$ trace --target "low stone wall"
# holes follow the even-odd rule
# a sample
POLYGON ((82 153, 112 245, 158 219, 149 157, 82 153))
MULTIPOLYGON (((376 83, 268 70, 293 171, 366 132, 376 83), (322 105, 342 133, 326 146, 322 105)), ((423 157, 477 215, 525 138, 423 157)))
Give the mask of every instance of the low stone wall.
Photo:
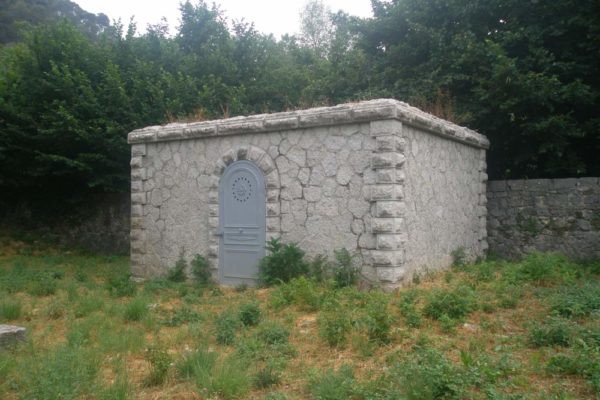
POLYGON ((600 259, 600 178, 592 177, 588 178, 518 180, 502 181, 489 181, 487 190, 488 206, 488 221, 487 228, 489 248, 490 252, 506 258, 518 258, 532 250, 561 252, 574 259, 600 259))
POLYGON ((0 215, 0 225, 2 229, 13 234, 30 233, 35 238, 73 248, 77 248, 100 254, 129 254, 130 216, 130 193, 111 193, 109 194, 99 194, 91 196, 79 204, 69 207, 61 206, 59 211, 54 209, 48 210, 41 210, 28 204, 22 203, 6 207, 5 212, 0 215))

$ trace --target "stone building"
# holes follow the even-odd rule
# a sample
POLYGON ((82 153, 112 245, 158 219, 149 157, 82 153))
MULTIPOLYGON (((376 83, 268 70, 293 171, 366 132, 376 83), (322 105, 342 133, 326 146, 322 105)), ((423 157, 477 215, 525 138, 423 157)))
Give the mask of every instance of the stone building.
POLYGON ((382 99, 306 110, 200 122, 149 127, 131 132, 128 139, 132 146, 131 173, 131 262, 133 275, 142 278, 164 274, 182 256, 188 260, 196 253, 209 258, 220 283, 231 285, 256 282, 257 262, 265 253, 265 241, 279 236, 283 242, 295 242, 310 255, 331 255, 334 249, 345 248, 356 254, 363 266, 363 274, 387 287, 397 286, 422 270, 446 267, 452 262, 451 252, 461 247, 471 259, 486 251, 486 153, 489 143, 485 136, 440 119, 395 100, 382 99))

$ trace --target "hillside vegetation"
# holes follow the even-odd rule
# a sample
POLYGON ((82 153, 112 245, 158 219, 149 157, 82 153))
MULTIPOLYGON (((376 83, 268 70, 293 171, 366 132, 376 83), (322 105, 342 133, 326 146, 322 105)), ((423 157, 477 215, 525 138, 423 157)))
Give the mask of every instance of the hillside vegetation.
POLYGON ((106 17, 88 15, 69 1, 19 1, 2 9, 0 32, 19 32, 20 41, 0 47, 0 188, 4 201, 36 198, 69 200, 90 192, 127 190, 129 175, 127 133, 135 128, 172 121, 188 121, 278 111, 382 97, 394 97, 484 133, 491 139, 488 173, 491 179, 600 175, 600 118, 597 111, 600 107, 600 3, 594 0, 532 1, 510 0, 449 1, 445 0, 373 0, 373 18, 362 19, 316 7, 303 14, 303 30, 298 36, 284 36, 281 40, 262 34, 246 21, 228 21, 223 12, 203 1, 181 4, 181 26, 172 33, 164 23, 149 26, 145 34, 136 34, 136 25, 106 24, 106 17))

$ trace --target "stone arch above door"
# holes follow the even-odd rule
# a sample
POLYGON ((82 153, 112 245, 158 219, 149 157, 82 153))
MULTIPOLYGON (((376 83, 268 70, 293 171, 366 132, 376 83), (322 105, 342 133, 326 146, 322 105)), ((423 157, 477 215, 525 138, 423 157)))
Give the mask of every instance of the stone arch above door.
POLYGON ((266 187, 266 241, 279 236, 281 232, 280 195, 281 186, 279 174, 272 158, 263 150, 254 146, 239 146, 229 150, 217 158, 217 161, 213 171, 209 188, 209 201, 210 205, 208 225, 210 229, 208 258, 212 267, 216 270, 219 264, 219 239, 216 235, 219 225, 219 182, 226 168, 235 161, 246 160, 254 163, 263 174, 266 187))

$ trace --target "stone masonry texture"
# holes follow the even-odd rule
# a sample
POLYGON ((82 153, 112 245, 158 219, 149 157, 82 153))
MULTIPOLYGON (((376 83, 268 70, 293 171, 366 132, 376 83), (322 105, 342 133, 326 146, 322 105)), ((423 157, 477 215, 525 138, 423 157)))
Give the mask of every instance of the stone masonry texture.
POLYGON ((332 255, 334 250, 344 247, 355 253, 362 263, 364 275, 386 287, 396 287, 422 268, 441 268, 451 264, 450 253, 460 247, 472 258, 483 255, 486 247, 485 149, 490 145, 485 136, 432 116, 398 101, 383 99, 300 111, 232 118, 223 120, 150 127, 130 132, 128 142, 132 145, 131 172, 131 259, 133 276, 141 278, 163 275, 181 257, 189 260, 196 254, 207 255, 214 269, 218 268, 219 241, 215 234, 219 224, 219 180, 228 165, 238 160, 247 160, 254 163, 264 175, 266 184, 266 238, 279 237, 285 242, 295 242, 311 256, 319 254, 332 255))
POLYGON ((585 178, 490 181, 487 188, 488 206, 488 239, 491 252, 505 258, 517 259, 534 250, 541 251, 558 251, 574 259, 600 259, 600 177, 585 178))

